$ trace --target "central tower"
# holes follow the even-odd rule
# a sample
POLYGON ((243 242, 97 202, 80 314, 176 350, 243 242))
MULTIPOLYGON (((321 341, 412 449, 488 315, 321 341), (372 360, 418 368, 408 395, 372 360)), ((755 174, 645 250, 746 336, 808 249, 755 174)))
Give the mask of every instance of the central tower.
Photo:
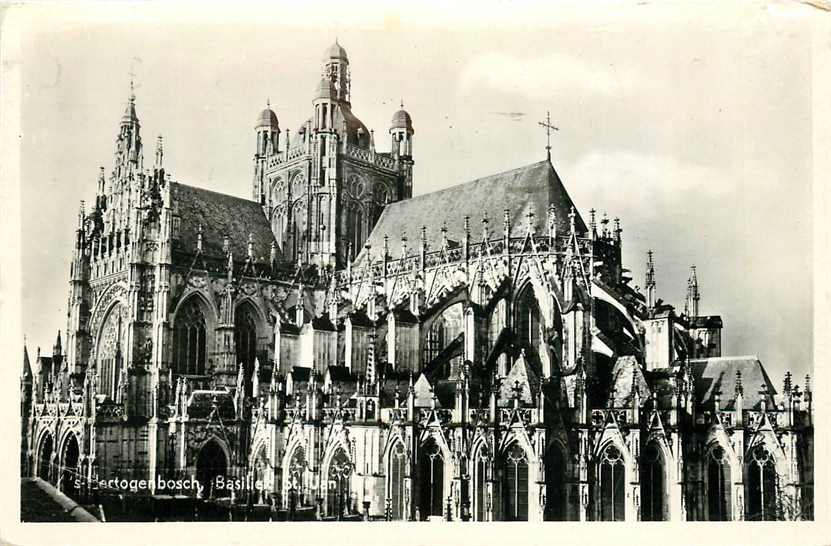
POLYGON ((253 198, 262 204, 285 256, 298 264, 315 265, 328 269, 342 267, 362 250, 371 231, 387 204, 412 197, 412 119, 403 108, 393 115, 390 128, 391 150, 383 153, 376 150, 374 135, 352 111, 350 65, 346 50, 336 41, 323 55, 320 79, 312 96, 312 115, 294 132, 280 129, 277 114, 269 106, 256 118, 257 143, 254 158, 253 198))

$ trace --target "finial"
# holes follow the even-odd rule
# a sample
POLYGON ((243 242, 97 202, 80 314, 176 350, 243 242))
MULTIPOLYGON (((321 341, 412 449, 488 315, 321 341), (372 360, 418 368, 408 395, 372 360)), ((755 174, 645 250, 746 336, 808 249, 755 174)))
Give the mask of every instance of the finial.
POLYGON ((570 229, 572 234, 576 233, 575 232, 575 221, 576 215, 575 208, 573 205, 570 210, 569 216, 570 220, 570 229))
POLYGON ((270 98, 267 98, 267 109, 270 109, 270 98))
POLYGON ((532 205, 528 211, 526 215, 527 221, 527 229, 529 233, 533 235, 534 231, 534 218, 535 214, 534 213, 532 205))
POLYGON ((403 109, 404 107, 403 102, 403 98, 401 98, 400 101, 400 108, 403 109))
POLYGON ((784 378, 784 389, 783 389, 785 394, 790 394, 790 393, 792 389, 792 375, 790 371, 786 371, 784 378))
POLYGON ((422 225, 421 230, 421 243, 426 246, 427 239, 426 230, 426 225, 422 225))
POLYGON ((508 208, 505 208, 503 214, 503 231, 505 236, 508 237, 510 234, 510 212, 508 208))
POLYGON ((464 229, 466 238, 469 237, 470 233, 470 219, 468 215, 465 215, 463 221, 464 229))
POLYGON ((550 112, 548 110, 546 113, 546 118, 544 122, 538 122, 538 125, 544 127, 546 131, 546 135, 547 143, 545 148, 547 155, 547 159, 550 163, 551 157, 551 148, 550 141, 551 131, 558 131, 559 129, 551 124, 550 116, 550 112))
POLYGON ((203 248, 202 246, 203 240, 203 229, 201 221, 198 226, 197 235, 197 252, 201 252, 203 248))
POLYGON ((741 370, 737 370, 736 373, 736 378, 735 393, 738 395, 743 395, 744 390, 743 392, 742 375, 741 370))
POLYGON ((254 246, 253 237, 253 233, 249 231, 247 250, 247 255, 249 259, 253 259, 254 255, 253 250, 254 246))
POLYGON ((230 250, 230 242, 229 238, 226 234, 223 239, 223 252, 227 254, 230 250))
POLYGON ((596 209, 592 208, 589 212, 590 212, 590 227, 593 233, 596 233, 596 209))

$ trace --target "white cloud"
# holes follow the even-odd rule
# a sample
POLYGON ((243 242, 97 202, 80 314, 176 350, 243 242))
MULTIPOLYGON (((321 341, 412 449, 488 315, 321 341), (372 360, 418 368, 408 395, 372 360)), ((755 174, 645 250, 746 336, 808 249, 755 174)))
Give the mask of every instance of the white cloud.
POLYGON ((603 66, 561 54, 551 54, 541 57, 520 57, 494 52, 487 52, 476 57, 464 68, 459 80, 459 89, 462 94, 469 94, 484 86, 490 89, 510 93, 518 93, 532 99, 540 99, 561 95, 565 92, 586 92, 604 95, 613 95, 632 89, 638 81, 638 75, 634 69, 611 66, 603 66))

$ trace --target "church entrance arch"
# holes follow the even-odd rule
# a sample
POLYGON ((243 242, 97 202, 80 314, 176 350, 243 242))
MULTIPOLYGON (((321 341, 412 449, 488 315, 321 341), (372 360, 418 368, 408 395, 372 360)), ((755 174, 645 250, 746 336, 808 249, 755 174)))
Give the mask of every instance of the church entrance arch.
POLYGON ((227 481, 228 460, 224 451, 216 440, 211 439, 202 446, 197 456, 196 465, 196 477, 202 487, 203 495, 209 497, 216 497, 225 496, 225 490, 217 490, 217 477, 220 475, 222 480, 227 481))

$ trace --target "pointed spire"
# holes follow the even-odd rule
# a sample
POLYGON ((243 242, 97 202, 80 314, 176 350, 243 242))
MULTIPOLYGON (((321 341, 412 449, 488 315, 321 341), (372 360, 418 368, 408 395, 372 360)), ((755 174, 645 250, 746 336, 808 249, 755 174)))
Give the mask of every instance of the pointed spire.
POLYGON ((259 359, 255 356, 254 366, 252 374, 252 396, 256 399, 259 395, 259 380, 260 366, 259 359))
POLYGON ((527 233, 532 236, 535 234, 535 228, 534 217, 535 215, 533 210, 533 206, 531 206, 528 211, 526 215, 527 223, 527 233))
POLYGON ((507 239, 510 235, 511 226, 510 217, 510 210, 506 208, 503 213, 503 236, 507 239))
POLYGON ((590 226, 591 236, 596 239, 597 233, 596 214, 597 210, 593 208, 589 210, 590 214, 590 226))
POLYGON ((223 238, 223 253, 228 254, 230 251, 230 240, 229 238, 226 234, 223 238))
POLYGON ((489 241, 489 222, 486 210, 483 215, 482 222, 482 227, 483 241, 485 242, 489 241))
POLYGON ((700 294, 696 270, 696 265, 691 265, 691 276, 689 282, 690 313, 692 317, 699 317, 699 308, 700 294))
POLYGON ((647 254, 648 258, 646 266, 646 274, 645 283, 647 302, 647 307, 651 309, 655 304, 655 296, 656 284, 655 271, 653 259, 653 250, 648 250, 647 254))
POLYGON ((573 205, 570 210, 569 216, 570 222, 570 231, 573 236, 576 232, 576 228, 575 224, 576 214, 575 208, 573 205))
POLYGON ((32 374, 30 362, 27 348, 26 343, 26 339, 24 335, 24 343, 23 366, 23 379, 32 379, 32 374))
POLYGON ((248 260, 253 261, 254 257, 254 246, 253 233, 249 232, 248 238, 247 249, 247 256, 248 260))
POLYGON ((789 395, 792 391, 792 375, 790 371, 786 371, 784 378, 784 386, 783 390, 784 394, 789 395))
POLYGON ((156 168, 161 168, 163 165, 163 138, 161 134, 157 136, 155 158, 155 164, 156 168))
POLYGON ((57 335, 56 342, 53 348, 53 357, 60 356, 62 353, 62 349, 61 334, 60 330, 58 330, 57 335))
POLYGON ((203 249, 203 227, 201 221, 198 225, 197 236, 197 245, 196 247, 197 253, 201 253, 203 249))

